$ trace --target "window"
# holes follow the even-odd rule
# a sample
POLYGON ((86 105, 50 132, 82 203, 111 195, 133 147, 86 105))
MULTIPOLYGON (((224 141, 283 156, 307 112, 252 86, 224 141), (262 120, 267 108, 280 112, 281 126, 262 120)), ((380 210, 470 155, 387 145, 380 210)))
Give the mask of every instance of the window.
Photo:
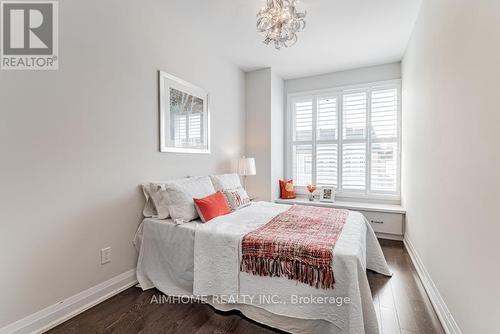
POLYGON ((400 82, 385 82, 362 87, 337 89, 318 93, 294 94, 289 96, 289 113, 291 117, 289 132, 288 173, 301 191, 308 184, 313 183, 319 186, 335 186, 339 197, 379 198, 400 199, 400 82))
POLYGON ((182 147, 188 145, 201 145, 202 141, 201 114, 199 113, 194 113, 188 114, 175 115, 175 131, 173 131, 175 134, 175 143, 176 147, 182 147))

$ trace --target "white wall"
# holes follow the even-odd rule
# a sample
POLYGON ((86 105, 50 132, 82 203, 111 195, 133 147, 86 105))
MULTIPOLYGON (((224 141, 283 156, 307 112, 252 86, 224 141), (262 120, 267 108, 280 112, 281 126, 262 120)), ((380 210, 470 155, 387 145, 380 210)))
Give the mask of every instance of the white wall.
POLYGON ((245 73, 245 85, 246 135, 246 156, 255 158, 257 175, 253 176, 248 176, 246 183, 249 195, 260 200, 270 200, 269 182, 271 178, 271 156, 270 152, 271 134, 270 110, 271 92, 271 69, 268 68, 245 73))
POLYGON ((417 23, 403 62, 403 201, 407 211, 407 236, 412 242, 439 291, 463 333, 498 333, 498 317, 500 313, 500 289, 498 283, 500 275, 500 253, 498 240, 500 233, 500 115, 498 101, 498 81, 500 77, 500 44, 498 39, 500 28, 500 1, 424 0, 417 23))
POLYGON ((182 1, 106 1, 60 1, 60 71, 0 71, 0 262, 2 266, 0 278, 0 327, 135 267, 136 253, 131 241, 141 218, 143 199, 137 185, 144 181, 229 171, 230 161, 244 154, 244 73, 218 55, 203 34, 203 24, 193 26, 185 23, 192 9, 182 1), (157 72, 160 68, 210 91, 212 119, 212 155, 171 154, 159 153, 157 72), (112 263, 100 266, 100 248, 112 246, 112 263))
POLYGON ((285 81, 285 90, 287 94, 312 90, 326 89, 336 87, 354 85, 379 81, 397 79, 401 78, 401 62, 392 63, 355 69, 337 72, 328 73, 326 74, 301 78, 288 80, 285 81))
POLYGON ((284 178, 284 159, 285 147, 284 128, 285 124, 284 113, 284 80, 273 71, 271 74, 271 167, 271 198, 274 199, 279 198, 280 193, 279 184, 280 179, 284 178))
POLYGON ((284 144, 283 127, 284 123, 283 116, 284 81, 269 68, 246 73, 246 153, 248 157, 255 157, 256 163, 257 175, 247 177, 247 189, 251 197, 255 197, 259 200, 273 200, 279 197, 279 189, 278 180, 283 177, 283 166, 284 144))

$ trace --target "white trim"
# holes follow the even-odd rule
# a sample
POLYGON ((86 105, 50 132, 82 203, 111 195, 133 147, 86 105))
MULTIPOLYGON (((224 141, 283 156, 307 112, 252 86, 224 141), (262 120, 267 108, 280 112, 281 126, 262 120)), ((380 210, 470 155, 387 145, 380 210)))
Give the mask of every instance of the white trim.
POLYGON ((372 90, 368 88, 365 93, 366 95, 366 111, 365 120, 366 124, 365 129, 366 129, 365 152, 366 161, 365 166, 365 191, 370 195, 372 190, 371 187, 371 176, 372 154, 371 148, 372 140, 372 90))
POLYGON ((375 232, 377 238, 381 239, 394 240, 398 241, 402 241, 404 240, 404 236, 403 235, 389 234, 390 233, 375 232))
POLYGON ((356 211, 366 211, 388 213, 405 214, 406 210, 402 206, 398 205, 384 204, 380 203, 356 202, 340 201, 336 200, 333 202, 328 202, 310 201, 304 197, 298 197, 294 199, 276 199, 274 203, 291 205, 295 204, 324 207, 341 208, 356 211))
POLYGON ((462 333, 458 325, 440 294, 430 275, 426 269, 416 250, 406 234, 403 240, 406 248, 415 267, 418 275, 427 293, 437 315, 444 329, 447 334, 462 334, 462 333))
POLYGON ((361 84, 346 86, 341 86, 329 88, 313 90, 309 90, 291 93, 288 93, 287 96, 289 98, 298 97, 302 97, 305 95, 319 95, 335 93, 341 93, 346 92, 351 93, 355 90, 365 89, 368 87, 379 89, 382 88, 389 88, 395 85, 401 86, 401 79, 393 79, 395 80, 377 81, 373 82, 369 82, 361 84))
POLYGON ((136 274, 136 268, 123 273, 63 300, 6 326, 0 329, 0 334, 17 334, 42 333, 62 323, 111 297, 133 286, 137 283, 136 274))
MULTIPOLYGON (((319 97, 313 97, 312 110, 312 155, 311 168, 312 166, 311 180, 312 184, 317 184, 317 172, 315 172, 317 169, 317 148, 318 144, 317 141, 318 113, 318 101, 319 97)), ((294 117, 295 120, 295 114, 294 117)))

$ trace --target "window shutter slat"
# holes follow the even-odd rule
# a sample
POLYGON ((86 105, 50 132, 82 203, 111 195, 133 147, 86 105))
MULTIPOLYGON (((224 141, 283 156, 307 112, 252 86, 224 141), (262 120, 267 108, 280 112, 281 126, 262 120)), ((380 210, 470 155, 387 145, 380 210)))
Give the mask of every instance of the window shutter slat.
POLYGON ((398 150, 397 143, 373 143, 371 146, 371 191, 396 192, 397 190, 398 157, 398 150))
POLYGON ((372 140, 383 139, 394 139, 394 142, 387 142, 381 143, 373 142, 371 145, 371 172, 371 183, 370 187, 372 192, 397 192, 398 188, 397 182, 399 165, 398 156, 398 144, 397 140, 398 134, 398 93, 397 89, 372 90, 371 97, 371 132, 372 140))
POLYGON ((319 98, 317 102, 317 140, 337 140, 337 100, 335 96, 331 98, 319 98))
POLYGON ((395 138, 398 136, 398 98, 397 89, 388 89, 382 90, 372 91, 371 98, 371 131, 372 139, 395 138))
POLYGON ((343 96, 343 139, 364 139, 366 136, 366 124, 367 102, 367 97, 365 92, 357 93, 347 94, 343 96))
POLYGON ((294 103, 294 113, 295 117, 294 124, 295 125, 294 132, 294 141, 308 141, 312 140, 313 122, 313 116, 312 99, 308 100, 297 102, 294 103))
POLYGON ((198 143, 199 141, 201 144, 201 137, 200 139, 201 133, 201 114, 197 113, 193 114, 189 114, 189 132, 188 136, 190 141, 198 143))
POLYGON ((342 148, 342 169, 342 185, 343 189, 352 190, 364 190, 366 186, 366 179, 365 175, 366 171, 366 145, 363 143, 353 143, 349 144, 344 144, 342 148))
POLYGON ((317 184, 319 186, 337 186, 337 172, 338 166, 337 162, 338 156, 338 149, 337 144, 317 144, 316 160, 317 184))
POLYGON ((306 186, 312 182, 312 145, 293 145, 293 169, 294 181, 295 185, 302 186, 306 186))

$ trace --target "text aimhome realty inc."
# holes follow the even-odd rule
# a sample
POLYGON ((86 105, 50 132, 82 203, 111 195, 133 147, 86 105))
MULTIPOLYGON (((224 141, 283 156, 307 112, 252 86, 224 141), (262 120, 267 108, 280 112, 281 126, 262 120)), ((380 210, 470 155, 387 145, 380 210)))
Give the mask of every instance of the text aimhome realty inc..
POLYGON ((307 305, 311 304, 324 305, 328 304, 330 305, 341 306, 352 303, 349 297, 316 295, 294 295, 284 296, 268 294, 264 295, 213 295, 209 296, 203 295, 198 296, 192 295, 169 296, 161 294, 157 295, 156 294, 152 296, 150 303, 153 304, 185 304, 198 303, 221 304, 233 304, 268 305, 278 304, 297 305, 307 305))

